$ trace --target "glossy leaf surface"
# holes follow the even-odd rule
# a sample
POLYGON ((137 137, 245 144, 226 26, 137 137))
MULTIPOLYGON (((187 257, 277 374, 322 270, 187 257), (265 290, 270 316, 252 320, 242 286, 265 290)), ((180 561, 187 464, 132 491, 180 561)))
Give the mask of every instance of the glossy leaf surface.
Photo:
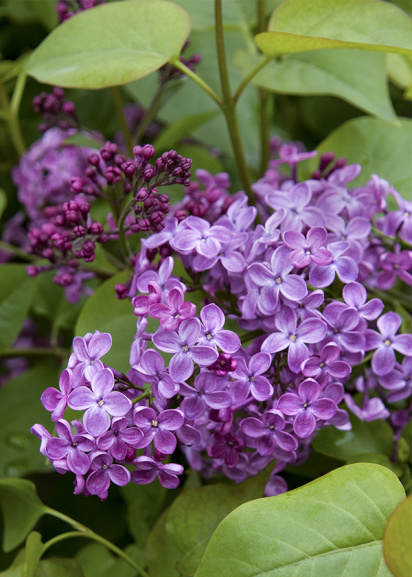
POLYGON ((26 66, 26 72, 41 82, 67 87, 88 88, 94 89, 124 84, 145 76, 165 65, 173 56, 178 56, 190 30, 190 19, 186 12, 180 7, 164 0, 126 0, 99 6, 80 13, 71 18, 55 29, 33 53, 26 66))
POLYGON ((384 557, 388 566, 395 577, 409 577, 412 573, 412 496, 409 496, 399 504, 389 519, 384 535, 383 546, 384 557))
POLYGON ((382 541, 385 525, 393 509, 403 497, 404 491, 396 476, 386 468, 371 464, 355 464, 338 469, 300 488, 275 497, 260 499, 242 505, 224 519, 215 532, 203 557, 195 577, 256 577, 263 574, 272 577, 291 577, 302 576, 323 577, 328 574, 337 577, 389 577, 390 573, 383 562, 382 553, 382 541))

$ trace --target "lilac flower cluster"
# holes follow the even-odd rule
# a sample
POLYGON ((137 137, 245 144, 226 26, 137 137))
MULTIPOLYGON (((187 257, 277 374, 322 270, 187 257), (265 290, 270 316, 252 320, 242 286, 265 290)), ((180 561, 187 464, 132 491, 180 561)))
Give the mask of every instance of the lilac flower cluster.
POLYGON ((265 492, 270 496, 288 489, 279 474, 287 465, 299 465, 310 455, 310 444, 319 430, 329 425, 344 430, 352 428, 347 409, 364 421, 390 417, 397 439, 411 416, 412 335, 401 331, 402 316, 384 307, 391 295, 383 292, 397 283, 399 311, 409 308, 402 286, 412 285, 409 207, 389 184, 375 176, 363 187, 348 189, 348 183, 358 175, 361 167, 323 156, 313 178, 299 184, 295 180, 297 163, 309 156, 292 146, 279 148, 279 158, 253 187, 258 200, 257 207, 251 206, 242 192, 226 202, 228 182, 222 174, 212 177, 202 173, 207 193, 192 184, 184 201, 165 218, 165 227, 142 241, 141 253, 135 259, 135 275, 128 289, 137 323, 137 333, 130 352, 130 370, 126 376, 99 361, 111 343, 110 336, 97 333, 73 340, 74 352, 60 381, 60 392, 49 388, 41 398, 57 424, 58 441, 38 424, 32 430, 42 441, 42 451, 60 472, 71 471, 76 474, 76 491, 106 496, 109 483, 150 483, 157 477, 164 487, 177 487, 183 466, 168 460, 179 446, 190 466, 207 477, 220 472, 238 483, 276 461, 265 492), (63 417, 65 405, 84 412, 83 421, 73 421, 77 437, 63 417), (191 291, 202 291, 205 298, 198 315, 190 297, 191 291), (186 273, 185 279, 172 274, 176 259, 182 260, 186 273), (390 212, 386 207, 389 194, 397 199, 399 211, 390 212), (289 166, 290 175, 277 169, 281 164, 289 166), (228 318, 236 332, 224 328, 228 318), (159 249, 160 261, 152 258, 159 249))
POLYGON ((59 87, 54 87, 52 93, 42 93, 33 99, 33 108, 35 112, 43 115, 44 123, 39 126, 40 132, 45 132, 50 128, 57 127, 63 130, 67 130, 71 128, 80 129, 80 125, 78 120, 74 103, 65 98, 65 94, 63 89, 59 87))

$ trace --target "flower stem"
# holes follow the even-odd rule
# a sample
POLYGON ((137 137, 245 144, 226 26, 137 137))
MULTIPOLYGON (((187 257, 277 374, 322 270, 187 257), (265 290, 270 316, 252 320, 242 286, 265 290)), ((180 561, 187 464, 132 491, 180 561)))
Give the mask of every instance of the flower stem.
POLYGON ((222 7, 222 0, 215 0, 215 24, 216 42, 220 79, 223 97, 223 103, 222 110, 224 114, 232 146, 237 167, 242 184, 251 204, 255 205, 256 203, 254 194, 251 188, 251 183, 240 134, 236 109, 236 102, 231 95, 226 59, 223 30, 222 7))
POLYGON ((173 66, 182 72, 187 76, 193 80, 217 103, 220 108, 222 108, 223 104, 221 99, 211 87, 204 81, 194 72, 181 62, 178 57, 174 57, 170 62, 173 66))
POLYGON ((2 83, 0 81, 0 101, 4 112, 3 117, 7 118, 10 135, 14 145, 15 149, 20 157, 25 153, 26 147, 18 118, 19 109, 26 81, 26 74, 22 73, 18 76, 11 100, 9 101, 7 94, 2 83))
POLYGON ((86 526, 78 522, 65 514, 51 508, 47 508, 46 513, 65 522, 75 529, 75 531, 67 532, 51 539, 45 543, 42 552, 42 554, 53 545, 67 538, 84 537, 91 539, 100 543, 120 557, 124 559, 141 577, 150 577, 148 573, 142 568, 121 549, 103 537, 93 531, 86 526))

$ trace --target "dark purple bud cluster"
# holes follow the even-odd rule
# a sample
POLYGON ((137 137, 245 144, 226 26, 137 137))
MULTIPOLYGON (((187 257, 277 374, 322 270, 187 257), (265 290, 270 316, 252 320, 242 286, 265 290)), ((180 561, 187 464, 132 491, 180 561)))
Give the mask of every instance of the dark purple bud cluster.
POLYGON ((75 14, 102 4, 107 3, 103 0, 58 0, 56 7, 59 22, 63 22, 71 17, 75 14))
POLYGON ((335 163, 332 164, 335 158, 334 153, 330 152, 322 154, 319 160, 319 167, 313 172, 312 177, 314 179, 319 180, 323 178, 327 179, 333 172, 342 168, 346 165, 346 158, 341 158, 337 159, 335 163))
POLYGON ((33 108, 36 113, 42 114, 45 122, 39 126, 40 132, 45 132, 52 127, 57 127, 63 130, 67 130, 71 128, 79 129, 80 125, 77 116, 75 106, 73 102, 65 99, 65 94, 63 89, 59 87, 55 87, 52 93, 41 93, 33 99, 33 108))

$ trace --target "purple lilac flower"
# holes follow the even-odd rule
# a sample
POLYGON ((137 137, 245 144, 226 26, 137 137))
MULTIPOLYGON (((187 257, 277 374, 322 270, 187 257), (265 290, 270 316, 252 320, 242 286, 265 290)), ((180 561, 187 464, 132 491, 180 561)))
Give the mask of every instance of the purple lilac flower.
POLYGON ((194 368, 194 361, 201 367, 207 367, 217 360, 218 354, 216 350, 212 347, 196 344, 200 339, 202 330, 200 322, 197 318, 183 320, 178 329, 178 333, 159 329, 153 336, 153 342, 157 348, 166 353, 174 353, 169 365, 169 372, 172 379, 176 382, 180 382, 184 381, 192 375, 194 368))
POLYGON ((309 274, 309 282, 314 286, 318 288, 323 288, 331 285, 335 279, 335 274, 337 274, 340 280, 345 283, 355 281, 358 275, 358 265, 353 259, 345 255, 349 247, 349 243, 342 241, 327 244, 328 250, 332 253, 333 259, 329 265, 325 265, 313 264, 309 274))
POLYGON ((351 307, 357 310, 360 316, 368 321, 374 320, 379 317, 384 307, 383 302, 377 298, 372 299, 366 303, 367 297, 367 292, 363 285, 357 282, 351 282, 344 286, 343 291, 343 296, 346 303, 351 307))
POLYGON ((184 292, 178 287, 174 287, 169 291, 167 298, 167 304, 156 303, 150 306, 149 311, 149 315, 160 320, 160 324, 163 329, 173 331, 177 329, 181 321, 193 317, 196 313, 196 305, 184 301, 184 292))
POLYGON ((394 194, 399 207, 399 211, 393 211, 377 222, 378 226, 386 235, 393 236, 399 235, 400 238, 412 245, 412 202, 404 199, 398 194, 394 194))
POLYGON ((319 183, 312 181, 297 184, 287 191, 281 191, 269 192, 266 197, 266 201, 269 206, 276 210, 282 208, 286 209, 286 215, 281 224, 281 232, 291 230, 300 232, 305 225, 311 227, 324 225, 324 213, 318 208, 310 205, 313 191, 319 187, 319 183))
POLYGON ((289 230, 283 233, 283 238, 285 245, 293 251, 290 254, 290 259, 293 265, 298 268, 303 268, 313 262, 322 266, 329 265, 332 261, 332 253, 323 246, 327 239, 327 232, 325 228, 321 227, 311 227, 307 233, 306 238, 300 232, 289 230))
POLYGON ((275 318, 275 326, 278 332, 274 332, 268 336, 262 344, 261 351, 273 354, 288 348, 288 367, 295 373, 300 372, 300 367, 302 362, 309 357, 309 350, 305 343, 317 343, 322 341, 326 334, 327 330, 327 326, 325 322, 318 318, 310 318, 302 322, 297 327, 297 316, 294 310, 284 306, 275 318))
POLYGON ((187 419, 194 420, 202 416, 206 408, 210 408, 218 410, 231 406, 232 402, 231 396, 228 392, 220 390, 218 380, 211 372, 202 372, 195 379, 192 387, 184 383, 180 383, 180 395, 185 397, 180 406, 187 419))
POLYGON ((119 392, 113 391, 114 381, 113 373, 110 369, 106 368, 96 372, 91 381, 91 389, 85 386, 80 386, 73 390, 69 396, 68 403, 69 407, 76 410, 86 410, 83 420, 86 430, 92 435, 97 437, 104 434, 108 429, 110 425, 110 415, 120 417, 125 416, 131 407, 131 402, 126 396, 119 392))
POLYGON ((134 463, 137 468, 131 475, 132 482, 139 484, 148 484, 152 482, 157 478, 162 486, 168 489, 176 489, 180 482, 178 476, 184 472, 183 466, 173 463, 163 464, 148 456, 140 456, 135 459, 134 463))
POLYGON ((305 438, 311 435, 314 431, 316 427, 316 423, 318 419, 326 421, 332 418, 336 413, 338 409, 336 404, 333 400, 325 398, 320 398, 322 390, 319 384, 313 379, 308 378, 300 384, 297 392, 286 393, 279 398, 278 403, 279 409, 285 414, 294 417, 293 425, 293 429, 296 435, 301 438, 305 438))
POLYGON ((223 329, 225 322, 225 317, 221 309, 216 304, 212 303, 203 307, 199 314, 203 324, 203 338, 200 342, 203 344, 210 344, 219 347, 224 353, 233 354, 240 348, 241 344, 239 337, 232 331, 223 329))
POLYGON ((353 308, 347 308, 343 310, 341 307, 335 307, 334 303, 330 303, 323 311, 323 317, 326 321, 328 325, 328 332, 326 338, 321 345, 324 345, 331 341, 336 343, 342 350, 354 353, 363 352, 365 349, 365 335, 366 321, 360 317, 357 311, 353 308))
POLYGON ((324 182, 325 192, 322 193, 317 202, 317 206, 323 213, 330 214, 340 214, 346 209, 348 216, 351 218, 359 214, 362 215, 363 209, 363 204, 352 192, 347 190, 346 184, 356 178, 361 171, 361 166, 357 164, 352 164, 335 171, 329 176, 326 182, 324 182))
POLYGON ((377 281, 378 287, 383 290, 387 290, 393 287, 398 278, 412 287, 412 274, 408 271, 412 270, 412 252, 405 250, 397 253, 386 253, 382 255, 380 263, 383 271, 378 274, 377 281))
POLYGON ((239 461, 239 454, 245 446, 245 440, 239 435, 236 436, 230 433, 223 434, 215 431, 211 445, 208 449, 208 455, 214 459, 222 458, 227 467, 231 468, 236 466, 239 461))
POLYGON ((365 398, 360 408, 356 403, 354 399, 351 395, 347 394, 344 397, 345 402, 350 411, 362 421, 370 422, 379 419, 387 419, 390 415, 390 411, 385 406, 382 400, 377 397, 365 398))
POLYGON ((176 234, 171 242, 172 247, 180 253, 185 254, 190 254, 194 252, 207 258, 213 258, 219 253, 222 244, 231 240, 232 234, 227 228, 217 225, 212 226, 206 220, 194 216, 190 216, 183 221, 179 226, 176 234))
POLYGON ((178 410, 170 409, 157 413, 154 409, 143 406, 139 406, 134 409, 133 419, 136 426, 143 434, 143 438, 138 444, 138 448, 143 448, 149 445, 153 441, 156 449, 162 453, 166 454, 172 454, 176 447, 176 438, 171 431, 175 431, 182 427, 184 423, 184 415, 178 410))
POLYGON ((161 288, 162 292, 166 296, 169 291, 176 286, 184 290, 184 285, 177 279, 171 276, 173 271, 174 261, 172 257, 167 257, 160 266, 157 272, 153 270, 148 270, 139 275, 136 281, 136 287, 139 292, 148 293, 149 291, 149 283, 154 282, 161 288))
POLYGON ((104 368, 104 364, 99 359, 110 350, 112 343, 112 336, 108 333, 101 333, 96 330, 93 335, 88 334, 84 338, 80 337, 75 337, 73 341, 73 353, 70 358, 69 367, 74 368, 75 373, 74 377, 78 377, 82 373, 90 381, 95 374, 104 368))
POLYGON ((296 450, 298 446, 297 439, 290 434, 284 431, 286 423, 281 413, 277 410, 269 410, 264 412, 260 419, 253 417, 249 417, 241 421, 240 426, 243 432, 248 436, 256 440, 256 448, 260 455, 268 455, 272 454, 276 447, 280 447, 282 450, 291 452, 296 450))
POLYGON ((89 469, 90 463, 90 458, 84 453, 88 453, 94 449, 95 445, 93 437, 89 434, 83 433, 73 435, 71 428, 68 422, 63 419, 56 421, 56 430, 58 438, 54 437, 48 438, 45 448, 45 455, 52 461, 66 459, 68 469, 74 473, 80 475, 86 474, 89 469))
POLYGON ((97 444, 98 449, 109 452, 112 457, 117 460, 125 460, 128 450, 128 444, 135 449, 143 437, 143 433, 135 427, 128 427, 128 422, 126 418, 122 417, 114 417, 112 421, 110 430, 105 433, 98 439, 97 444))
POLYGON ((95 495, 104 496, 109 488, 111 482, 119 486, 124 486, 130 482, 131 476, 129 471, 124 466, 113 463, 113 457, 106 453, 96 454, 91 463, 91 468, 92 472, 86 480, 86 487, 90 494, 95 495))
POLYGON ((41 400, 45 408, 52 413, 51 418, 53 421, 57 421, 63 417, 67 405, 68 397, 73 388, 72 373, 71 369, 66 369, 60 374, 59 383, 60 392, 52 386, 46 389, 41 396, 41 400))
POLYGON ((384 375, 380 376, 379 381, 382 387, 390 391, 387 396, 388 402, 395 402, 409 398, 412 394, 412 357, 405 357, 401 365, 397 364, 395 365, 394 369, 384 375))
POLYGON ((367 329, 366 334, 366 349, 367 351, 376 349, 373 355, 371 363, 372 368, 375 374, 379 376, 385 375, 392 371, 395 366, 396 362, 395 350, 406 356, 411 356, 412 352, 412 334, 396 334, 401 325, 401 317, 397 314, 393 312, 388 312, 380 317, 377 321, 377 325, 380 332, 375 331, 371 329, 367 329))
POLYGON ((141 356, 139 364, 134 367, 144 382, 151 383, 152 385, 152 390, 155 396, 158 397, 158 392, 163 398, 170 399, 177 393, 179 389, 178 385, 174 382, 165 369, 165 365, 163 357, 155 349, 148 349, 141 356))
POLYGON ((274 390, 268 379, 262 375, 268 371, 272 361, 271 356, 265 352, 261 352, 252 356, 248 365, 243 357, 236 357, 237 363, 236 369, 232 375, 233 382, 230 388, 231 394, 236 404, 245 401, 250 393, 252 397, 259 401, 267 401, 273 394, 274 390))
POLYGON ((341 352, 339 347, 335 342, 330 342, 323 346, 319 354, 319 355, 312 356, 304 360, 301 365, 301 369, 304 376, 314 378, 322 386, 326 385, 330 380, 330 378, 343 380, 346 379, 352 370, 350 365, 346 361, 338 360, 341 352))
POLYGON ((270 265, 270 269, 265 265, 258 263, 249 266, 248 271, 250 277, 254 284, 261 288, 261 301, 260 308, 264 314, 269 314, 275 311, 278 305, 280 294, 292 300, 301 300, 307 295, 307 289, 305 281, 300 276, 289 274, 293 267, 289 259, 290 250, 285 246, 281 246, 275 250, 271 258, 270 265))
POLYGON ((232 273, 240 273, 244 271, 246 267, 246 262, 242 254, 237 249, 246 243, 243 233, 233 235, 235 236, 228 242, 222 243, 219 251, 214 257, 206 257, 202 255, 196 255, 193 260, 193 268, 198 272, 212 269, 216 264, 220 262, 224 269, 232 273))

